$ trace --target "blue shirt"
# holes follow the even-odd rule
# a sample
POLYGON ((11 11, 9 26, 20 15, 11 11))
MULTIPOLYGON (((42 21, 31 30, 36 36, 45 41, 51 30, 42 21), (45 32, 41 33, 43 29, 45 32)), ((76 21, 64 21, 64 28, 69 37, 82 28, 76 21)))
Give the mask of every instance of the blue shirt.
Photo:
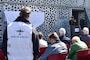
POLYGON ((43 53, 39 59, 40 60, 48 60, 48 56, 52 54, 56 54, 60 53, 67 52, 67 48, 65 44, 66 43, 64 43, 60 41, 56 41, 55 43, 49 45, 45 52, 44 51, 44 55, 43 53))

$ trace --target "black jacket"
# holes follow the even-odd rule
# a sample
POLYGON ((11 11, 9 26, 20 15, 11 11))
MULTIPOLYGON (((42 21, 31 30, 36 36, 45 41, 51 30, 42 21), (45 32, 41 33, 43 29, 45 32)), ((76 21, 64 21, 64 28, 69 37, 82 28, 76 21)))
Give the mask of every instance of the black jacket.
POLYGON ((63 36, 59 36, 60 40, 66 44, 70 44, 69 45, 71 44, 71 39, 69 37, 63 36))
MULTIPOLYGON (((32 34, 32 38, 33 46, 33 50, 34 60, 38 54, 39 50, 39 44, 38 35, 36 34, 38 34, 35 28, 33 26, 32 32, 33 30, 32 34)), ((4 52, 5 56, 7 56, 7 39, 8 41, 7 36, 7 26, 4 32, 3 39, 3 45, 2 49, 4 52)), ((30 22, 24 18, 19 16, 14 22, 23 22, 27 24, 30 24, 30 22)))
POLYGON ((86 43, 90 43, 90 35, 86 35, 82 34, 80 37, 80 39, 86 43))

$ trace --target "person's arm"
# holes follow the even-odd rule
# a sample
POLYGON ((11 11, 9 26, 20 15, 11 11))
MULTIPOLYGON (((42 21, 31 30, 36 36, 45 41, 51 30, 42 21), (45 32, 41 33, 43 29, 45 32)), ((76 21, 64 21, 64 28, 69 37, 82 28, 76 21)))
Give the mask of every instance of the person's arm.
POLYGON ((32 36, 33 49, 34 60, 36 58, 39 52, 39 42, 37 34, 37 31, 33 29, 32 36))
POLYGON ((4 32, 3 37, 2 48, 3 51, 5 56, 7 57, 7 39, 8 41, 7 36, 7 27, 4 32))
POLYGON ((68 55, 68 58, 72 58, 72 55, 73 57, 77 50, 77 44, 76 46, 75 44, 71 46, 71 49, 68 55))
POLYGON ((69 25, 71 25, 71 20, 69 20, 69 25))
POLYGON ((41 55, 39 59, 40 60, 47 60, 49 55, 53 54, 53 51, 54 47, 51 47, 49 46, 44 53, 44 54, 41 55))
POLYGON ((71 39, 69 37, 68 39, 68 44, 71 45, 72 43, 71 39))

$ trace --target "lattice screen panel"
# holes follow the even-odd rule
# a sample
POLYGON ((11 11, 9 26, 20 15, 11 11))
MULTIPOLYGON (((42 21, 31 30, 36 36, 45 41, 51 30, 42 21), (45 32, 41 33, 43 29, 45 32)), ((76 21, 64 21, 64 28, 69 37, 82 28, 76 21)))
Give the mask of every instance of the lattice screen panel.
POLYGON ((71 37, 70 36, 70 30, 69 26, 70 28, 69 23, 70 15, 70 11, 71 13, 70 8, 64 7, 59 7, 58 12, 58 16, 59 14, 57 23, 58 29, 58 31, 60 27, 61 29, 61 27, 65 28, 67 32, 67 36, 71 37))
MULTIPOLYGON (((43 6, 29 5, 25 5, 23 6, 28 6, 32 8, 32 10, 36 12, 41 11, 45 13, 45 20, 43 24, 41 26, 37 28, 38 31, 42 31, 44 34, 46 38, 48 34, 49 33, 56 30, 57 29, 53 27, 56 25, 57 15, 57 7, 47 6, 43 6)), ((19 5, 15 4, 11 5, 13 4, 6 4, 5 3, 4 10, 12 11, 10 10, 15 11, 21 10, 19 9, 24 5, 17 4, 19 5)))
POLYGON ((62 6, 60 5, 65 6, 72 6, 70 5, 74 6, 78 6, 77 5, 78 0, 0 0, 0 2, 4 2, 13 3, 18 3, 26 5, 25 4, 31 5, 29 4, 33 5, 31 4, 38 5, 47 5, 58 6, 62 6))
MULTIPOLYGON (((67 32, 69 36, 69 30, 68 26, 69 28, 68 20, 69 22, 70 13, 70 11, 71 13, 70 8, 64 6, 73 6, 71 5, 76 4, 77 0, 0 0, 0 4, 1 2, 0 7, 0 22, 2 22, 2 17, 1 19, 2 15, 1 12, 2 14, 4 10, 13 11, 19 11, 22 6, 27 6, 31 7, 33 11, 37 11, 35 12, 41 11, 45 13, 45 20, 43 24, 39 27, 38 26, 37 30, 43 32, 46 38, 45 38, 47 41, 47 35, 51 32, 56 31, 59 35, 58 31, 60 27, 65 27, 68 32, 67 32)), ((4 23, 0 24, 3 25, 3 24, 4 23)))

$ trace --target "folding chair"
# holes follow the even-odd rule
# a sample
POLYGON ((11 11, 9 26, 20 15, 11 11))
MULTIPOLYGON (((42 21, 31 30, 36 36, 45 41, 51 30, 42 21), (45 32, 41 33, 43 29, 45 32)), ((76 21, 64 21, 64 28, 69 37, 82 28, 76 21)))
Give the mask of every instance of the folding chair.
POLYGON ((6 60, 6 58, 2 50, 0 48, 0 60, 6 60))
POLYGON ((65 60, 65 59, 67 55, 67 53, 62 53, 64 54, 53 54, 48 57, 48 60, 65 60))
POLYGON ((88 48, 90 48, 90 43, 87 43, 88 48))
POLYGON ((38 60, 38 59, 45 51, 47 47, 42 47, 44 48, 40 48, 40 51, 37 58, 35 59, 37 60, 38 60))
POLYGON ((70 45, 68 44, 66 44, 68 51, 69 54, 70 45))
POLYGON ((90 49, 86 50, 78 50, 77 53, 77 60, 90 60, 90 49))

